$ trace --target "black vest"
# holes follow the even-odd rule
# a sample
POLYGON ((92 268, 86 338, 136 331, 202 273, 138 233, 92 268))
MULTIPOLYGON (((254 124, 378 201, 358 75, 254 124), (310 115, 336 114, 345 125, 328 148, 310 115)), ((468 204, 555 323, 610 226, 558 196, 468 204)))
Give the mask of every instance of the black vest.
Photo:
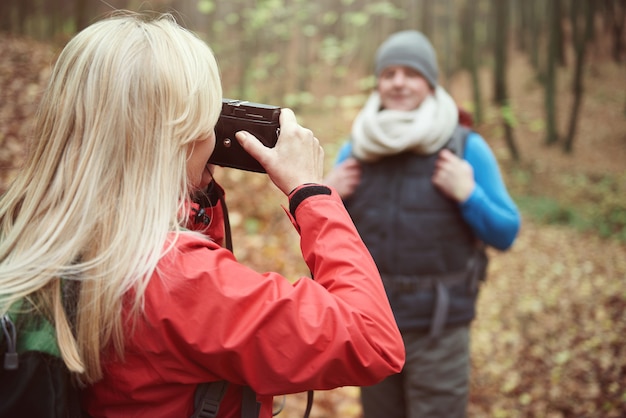
MULTIPOLYGON (((421 331, 430 329, 436 335, 443 327, 469 323, 475 317, 475 303, 478 292, 478 284, 484 277, 487 260, 483 249, 462 217, 457 203, 446 197, 436 189, 431 180, 438 153, 426 157, 410 153, 402 153, 371 163, 362 163, 361 181, 353 196, 344 202, 361 236, 371 253, 380 271, 396 320, 401 331, 421 331)), ((458 128, 448 144, 464 142, 468 131, 464 128, 458 128)))

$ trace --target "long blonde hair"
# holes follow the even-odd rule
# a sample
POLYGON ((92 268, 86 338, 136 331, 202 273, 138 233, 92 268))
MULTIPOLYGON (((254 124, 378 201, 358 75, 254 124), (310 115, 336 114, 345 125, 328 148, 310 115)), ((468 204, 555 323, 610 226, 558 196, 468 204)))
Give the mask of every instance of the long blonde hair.
POLYGON ((38 301, 36 308, 47 315, 55 326, 61 354, 66 364, 88 384, 102 377, 100 353, 111 343, 122 356, 124 339, 121 316, 125 293, 135 294, 132 306, 140 309, 146 287, 168 245, 168 233, 179 233, 190 191, 186 172, 188 149, 194 141, 207 138, 214 128, 221 106, 222 92, 217 64, 209 47, 197 37, 177 24, 171 15, 148 16, 128 13, 120 13, 89 26, 70 41, 59 56, 38 110, 33 146, 24 167, 0 201, 0 316, 17 300, 24 298, 38 301), (62 305, 61 279, 81 281, 74 335, 62 305))

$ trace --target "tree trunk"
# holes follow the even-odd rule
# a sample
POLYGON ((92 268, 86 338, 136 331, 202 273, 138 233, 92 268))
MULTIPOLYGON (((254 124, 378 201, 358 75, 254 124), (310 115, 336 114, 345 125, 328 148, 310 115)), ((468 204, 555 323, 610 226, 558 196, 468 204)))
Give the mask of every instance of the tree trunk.
POLYGON ((12 28, 12 12, 14 7, 13 2, 8 0, 3 0, 5 1, 0 1, 0 32, 4 32, 9 33, 12 28))
POLYGON ((433 22, 434 18, 433 11, 433 0, 422 0, 422 17, 421 30, 429 39, 433 40, 433 22))
POLYGON ((546 66, 546 70, 544 86, 545 90, 546 126, 546 133, 545 144, 550 145, 558 141, 556 125, 556 106, 555 102, 556 90, 556 56, 558 37, 556 26, 559 19, 557 0, 549 3, 548 11, 549 15, 548 23, 550 21, 549 30, 549 44, 547 49, 546 66))
POLYGON ((613 57, 615 62, 619 63, 623 60, 624 44, 624 29, 626 25, 626 0, 615 0, 613 6, 613 23, 612 27, 613 37, 613 57))
POLYGON ((553 20, 553 26, 552 28, 555 32, 555 53, 558 58, 558 63, 562 68, 567 66, 565 51, 563 27, 563 7, 562 0, 550 0, 553 4, 555 16, 553 20))
POLYGON ((501 105, 506 102, 506 79, 505 75, 506 71, 505 67, 507 42, 506 37, 508 22, 507 4, 509 0, 493 0, 492 4, 494 9, 494 16, 495 24, 493 37, 494 39, 494 98, 494 103, 501 105))
POLYGON ((479 78, 477 61, 476 56, 477 54, 475 28, 476 16, 476 11, 478 0, 468 0, 462 12, 461 20, 462 30, 462 43, 463 63, 463 67, 470 71, 473 93, 473 116, 476 124, 480 124, 483 119, 481 89, 479 78))
POLYGON ((419 14, 418 9, 418 2, 414 0, 404 0, 403 8, 406 13, 407 27, 419 28, 419 22, 418 18, 419 14))
POLYGON ((26 21, 35 14, 33 9, 32 0, 23 0, 17 2, 17 33, 22 36, 27 35, 26 30, 26 21))
POLYGON ((444 40, 443 55, 442 53, 443 63, 444 86, 448 87, 448 84, 456 66, 454 60, 452 49, 453 51, 452 40, 452 32, 456 26, 454 20, 454 8, 451 0, 444 0, 446 13, 442 16, 440 20, 443 24, 443 27, 441 33, 444 40))
POLYGON ((527 44, 528 22, 528 12, 530 1, 526 0, 515 0, 515 8, 517 9, 517 13, 518 19, 516 23, 516 43, 519 50, 523 52, 527 52, 527 44))
POLYGON ((586 41, 591 43, 596 40, 596 18, 597 12, 599 8, 596 1, 591 1, 587 3, 588 7, 588 13, 590 14, 591 26, 586 34, 586 41))
POLYGON ((531 52, 531 62, 539 77, 539 79, 542 79, 540 64, 540 42, 542 30, 542 26, 540 22, 540 17, 538 10, 537 0, 527 0, 529 11, 529 25, 531 36, 530 44, 531 52))
POLYGON ((519 161, 519 153, 515 142, 513 130, 513 113, 510 108, 508 102, 506 83, 506 72, 507 56, 506 52, 508 43, 509 13, 510 0, 493 0, 492 4, 494 8, 496 25, 494 34, 495 38, 495 72, 494 76, 495 82, 495 100, 501 111, 506 143, 513 159, 519 161))
POLYGON ((564 146, 565 153, 572 153, 578 118, 583 96, 583 73, 586 50, 587 40, 589 37, 589 32, 592 31, 593 23, 593 15, 590 11, 590 3, 594 0, 572 0, 572 9, 571 13, 572 29, 572 38, 576 53, 576 64, 572 87, 574 99, 570 116, 569 127, 564 146), (585 26, 581 28, 579 22, 584 15, 585 26))

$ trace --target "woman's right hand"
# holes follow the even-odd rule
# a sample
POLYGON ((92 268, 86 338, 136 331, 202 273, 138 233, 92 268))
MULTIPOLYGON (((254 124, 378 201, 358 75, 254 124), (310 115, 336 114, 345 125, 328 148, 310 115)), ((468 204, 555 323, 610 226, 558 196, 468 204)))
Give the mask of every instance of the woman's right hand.
POLYGON ((271 180, 281 191, 287 195, 295 188, 306 183, 322 183, 324 156, 324 152, 318 140, 314 135, 312 131, 299 125, 292 110, 283 107, 280 116, 280 134, 275 147, 271 148, 265 146, 253 135, 246 131, 237 132, 236 137, 243 148, 263 166, 271 180))

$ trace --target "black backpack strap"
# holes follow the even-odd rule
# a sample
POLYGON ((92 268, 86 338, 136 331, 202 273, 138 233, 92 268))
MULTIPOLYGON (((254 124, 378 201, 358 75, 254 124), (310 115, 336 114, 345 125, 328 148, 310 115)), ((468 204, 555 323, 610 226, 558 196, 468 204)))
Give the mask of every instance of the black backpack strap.
POLYGON ((16 370, 19 364, 19 360, 17 350, 17 335, 15 326, 7 312, 0 319, 1 324, 7 346, 4 355, 3 368, 6 370, 16 370))
POLYGON ((437 280, 435 286, 435 310, 433 316, 430 332, 430 337, 433 339, 438 339, 445 326, 449 311, 450 297, 448 289, 442 282, 441 280, 437 280))
POLYGON ((486 245, 482 242, 478 241, 476 245, 475 251, 469 263, 468 268, 470 275, 470 279, 468 282, 468 291, 471 293, 475 293, 478 289, 479 283, 485 280, 487 268, 489 260, 486 251, 486 245))
POLYGON ((464 158, 464 154, 465 146, 468 135, 472 132, 469 128, 459 125, 458 125, 452 135, 445 147, 450 150, 456 155, 460 158, 464 158))
MULTIPOLYGON (((213 382, 200 384, 196 389, 194 400, 194 413, 191 418, 216 418, 219 408, 221 402, 228 386, 228 382, 224 381, 213 382)), ((246 386, 242 390, 242 401, 241 418, 258 418, 260 410, 260 404, 256 399, 256 393, 250 387, 246 386)))
POLYGON ((191 418, 216 418, 220 403, 226 391, 228 384, 226 381, 216 381, 218 382, 205 383, 198 386, 195 393, 194 402, 194 413, 191 418))
POLYGON ((258 418, 261 404, 257 402, 256 398, 256 394, 249 386, 245 386, 242 390, 242 411, 241 418, 258 418))

